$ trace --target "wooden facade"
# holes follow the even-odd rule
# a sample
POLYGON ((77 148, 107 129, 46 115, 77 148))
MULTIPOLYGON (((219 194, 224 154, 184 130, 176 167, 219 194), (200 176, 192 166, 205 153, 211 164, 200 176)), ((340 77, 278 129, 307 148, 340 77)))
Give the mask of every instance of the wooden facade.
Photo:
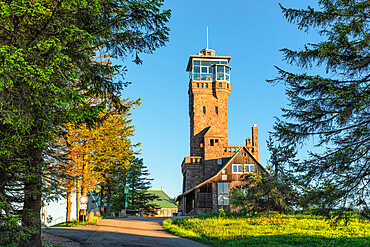
POLYGON ((221 207, 225 210, 235 211, 231 206, 229 201, 231 188, 237 187, 245 184, 242 178, 243 174, 250 171, 243 170, 241 173, 234 170, 241 165, 245 170, 245 167, 250 167, 254 164, 254 171, 258 171, 261 173, 266 171, 263 167, 249 151, 246 146, 241 146, 233 156, 228 159, 224 166, 220 169, 218 173, 212 177, 180 195, 177 199, 179 203, 179 210, 182 215, 188 215, 201 214, 213 212, 217 212, 221 207), (228 189, 223 194, 219 191, 223 187, 228 189))

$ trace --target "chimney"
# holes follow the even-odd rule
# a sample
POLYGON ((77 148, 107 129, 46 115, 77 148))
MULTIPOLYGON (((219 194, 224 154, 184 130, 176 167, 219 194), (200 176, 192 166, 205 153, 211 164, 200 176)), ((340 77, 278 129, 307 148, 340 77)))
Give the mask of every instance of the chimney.
POLYGON ((258 135, 258 129, 257 124, 254 124, 252 128, 252 147, 253 145, 252 153, 257 160, 258 162, 259 158, 259 152, 258 135))

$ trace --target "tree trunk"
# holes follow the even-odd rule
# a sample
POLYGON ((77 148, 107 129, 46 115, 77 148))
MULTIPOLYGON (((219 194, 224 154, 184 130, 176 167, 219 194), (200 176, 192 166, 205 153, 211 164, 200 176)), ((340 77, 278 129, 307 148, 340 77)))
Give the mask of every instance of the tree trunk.
POLYGON ((77 221, 79 221, 79 212, 80 208, 79 203, 79 191, 80 193, 79 188, 79 181, 77 181, 76 192, 76 213, 77 221))
POLYGON ((33 147, 29 149, 31 155, 29 163, 28 172, 25 176, 26 176, 24 189, 24 198, 22 218, 22 226, 33 230, 35 231, 31 235, 27 240, 23 241, 18 245, 22 247, 25 246, 42 247, 41 238, 41 217, 40 213, 41 209, 42 183, 42 170, 41 168, 43 160, 42 157, 42 151, 33 147))
MULTIPOLYGON (((81 190, 81 196, 86 196, 87 194, 87 188, 86 184, 87 176, 87 168, 86 155, 83 155, 82 166, 82 173, 81 190)), ((82 221, 86 221, 86 210, 88 209, 80 209, 79 215, 85 220, 82 221)))
POLYGON ((71 196, 71 190, 69 187, 67 190, 67 199, 66 214, 66 221, 67 223, 71 221, 71 209, 72 205, 71 196))
POLYGON ((107 194, 107 206, 106 213, 109 217, 110 216, 111 200, 111 185, 112 184, 108 183, 107 194))
POLYGON ((101 186, 100 199, 100 213, 102 216, 105 215, 104 211, 105 195, 104 186, 101 186))

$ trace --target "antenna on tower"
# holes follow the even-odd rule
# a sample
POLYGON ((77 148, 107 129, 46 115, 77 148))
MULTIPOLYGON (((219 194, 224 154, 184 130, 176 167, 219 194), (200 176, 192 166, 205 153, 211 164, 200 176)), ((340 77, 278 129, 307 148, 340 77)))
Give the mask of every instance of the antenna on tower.
POLYGON ((208 48, 208 25, 207 27, 207 50, 208 48))

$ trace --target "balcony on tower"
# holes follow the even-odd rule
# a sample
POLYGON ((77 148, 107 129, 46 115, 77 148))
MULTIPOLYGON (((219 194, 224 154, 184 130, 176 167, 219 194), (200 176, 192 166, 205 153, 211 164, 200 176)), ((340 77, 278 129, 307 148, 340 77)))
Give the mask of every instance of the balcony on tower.
POLYGON ((211 82, 220 81, 230 82, 230 72, 231 68, 228 64, 231 58, 230 56, 216 56, 214 50, 210 49, 204 49, 197 55, 191 55, 187 66, 187 70, 189 73, 189 77, 191 81, 207 81, 211 82))

